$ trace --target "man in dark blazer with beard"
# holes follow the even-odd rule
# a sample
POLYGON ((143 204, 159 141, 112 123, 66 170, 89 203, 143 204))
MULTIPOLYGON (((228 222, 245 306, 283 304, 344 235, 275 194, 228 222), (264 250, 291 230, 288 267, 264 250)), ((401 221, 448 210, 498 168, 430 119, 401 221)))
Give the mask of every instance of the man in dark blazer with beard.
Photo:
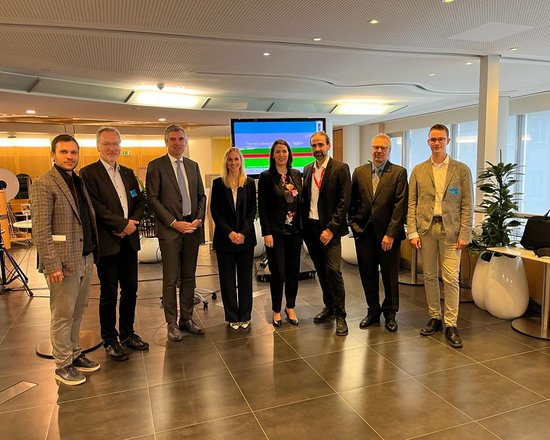
POLYGON ((348 334, 345 306, 345 290, 343 278, 341 271, 341 237, 348 234, 348 228, 346 216, 350 200, 350 174, 348 165, 329 157, 330 140, 326 132, 315 132, 310 139, 310 143, 315 161, 304 168, 303 191, 303 237, 318 275, 323 294, 324 309, 314 317, 314 323, 324 323, 336 318, 336 335, 343 336, 348 334))
POLYGON ((138 283, 138 263, 137 254, 140 247, 138 225, 143 215, 145 202, 136 178, 132 170, 117 163, 121 150, 121 137, 117 129, 112 127, 101 127, 96 134, 96 143, 100 157, 98 161, 81 169, 80 174, 85 183, 93 203, 98 227, 100 258, 97 264, 97 270, 100 281, 100 296, 99 313, 102 339, 108 358, 117 361, 124 361, 128 359, 128 355, 122 346, 135 350, 146 350, 150 347, 134 331, 134 325, 138 283), (119 323, 117 332, 117 300, 119 284, 120 288, 119 323))
POLYGON ((407 211, 408 188, 406 171, 403 167, 393 164, 388 160, 391 150, 391 139, 385 134, 379 134, 373 138, 371 144, 372 162, 357 168, 353 174, 351 190, 351 202, 348 215, 354 237, 360 275, 368 306, 367 316, 358 325, 363 329, 380 322, 380 315, 384 313, 386 329, 391 332, 397 331, 398 327, 395 317, 399 306, 399 284, 398 280, 400 259, 400 245, 405 236, 404 227, 407 211), (379 268, 380 266, 384 289, 384 299, 380 307, 379 286, 379 268))
POLYGON ((183 338, 183 330, 195 335, 201 335, 205 332, 193 321, 195 280, 195 274, 201 235, 201 227, 204 221, 206 204, 206 197, 198 163, 182 156, 188 144, 186 133, 180 125, 170 125, 165 130, 164 137, 167 148, 167 154, 150 162, 147 169, 146 182, 147 199, 155 214, 155 226, 163 261, 163 302, 165 317, 167 324, 167 336, 169 340, 180 342, 183 338), (178 322, 178 312, 176 290, 179 279, 179 306, 180 314, 178 322))

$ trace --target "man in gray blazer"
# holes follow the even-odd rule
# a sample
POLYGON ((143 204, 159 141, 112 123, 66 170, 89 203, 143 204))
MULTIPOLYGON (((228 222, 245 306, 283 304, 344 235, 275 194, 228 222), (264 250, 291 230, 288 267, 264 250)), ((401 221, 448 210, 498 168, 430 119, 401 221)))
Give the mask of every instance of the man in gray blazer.
POLYGON ((197 163, 183 156, 188 141, 184 129, 176 124, 165 128, 164 139, 168 150, 167 154, 150 162, 147 169, 146 182, 147 199, 155 214, 156 222, 155 226, 163 261, 163 304, 167 327, 168 340, 181 341, 183 337, 182 330, 197 335, 204 335, 204 330, 193 321, 195 274, 201 236, 200 229, 203 224, 205 215, 206 199, 201 174, 197 163), (179 294, 180 316, 178 322, 178 313, 176 289, 179 280, 179 294))
POLYGON ((367 316, 358 324, 362 330, 380 322, 380 314, 384 315, 386 329, 391 332, 397 331, 398 327, 395 316, 399 308, 399 282, 400 248, 401 240, 405 239, 404 224, 407 213, 407 200, 408 194, 407 173, 405 168, 390 162, 391 140, 386 134, 378 134, 371 141, 372 162, 357 168, 353 174, 351 190, 351 200, 348 216, 354 237, 360 275, 368 306, 367 316), (380 306, 379 279, 379 266, 384 286, 384 300, 380 306))
POLYGON ((137 253, 140 248, 139 233, 137 227, 144 213, 144 199, 133 171, 121 165, 117 161, 121 151, 121 137, 117 129, 112 127, 101 127, 96 134, 96 144, 100 156, 99 160, 81 169, 80 174, 85 183, 94 207, 99 234, 99 244, 100 258, 97 265, 97 271, 100 283, 99 317, 104 348, 108 357, 116 361, 124 361, 130 358, 122 346, 135 350, 147 351, 150 345, 134 332, 134 325, 138 283, 138 262, 137 253), (120 292, 118 330, 117 329, 117 300, 120 284, 120 292))
POLYGON ((100 364, 89 359, 82 353, 79 343, 80 326, 88 301, 94 262, 97 256, 97 231, 93 206, 82 180, 74 172, 79 160, 79 146, 75 138, 67 134, 60 134, 51 141, 51 156, 54 166, 34 182, 31 189, 31 212, 33 224, 33 241, 36 246, 39 262, 39 271, 44 273, 50 292, 50 306, 51 312, 50 335, 54 359, 56 364, 55 377, 59 382, 69 385, 76 385, 86 382, 86 377, 81 373, 95 371, 100 368, 100 364))
POLYGON ((430 127, 428 143, 432 152, 430 159, 417 165, 412 172, 409 185, 409 197, 407 223, 408 237, 413 248, 419 249, 424 272, 424 280, 430 319, 426 326, 421 329, 420 334, 426 336, 442 330, 442 318, 439 287, 439 261, 441 261, 441 270, 444 286, 445 308, 443 316, 445 325, 445 335, 451 347, 460 348, 463 344, 457 328, 459 301, 459 272, 461 252, 470 242, 473 220, 473 211, 472 202, 473 198, 471 173, 467 165, 450 158, 445 150, 450 140, 447 126, 438 124, 430 127))

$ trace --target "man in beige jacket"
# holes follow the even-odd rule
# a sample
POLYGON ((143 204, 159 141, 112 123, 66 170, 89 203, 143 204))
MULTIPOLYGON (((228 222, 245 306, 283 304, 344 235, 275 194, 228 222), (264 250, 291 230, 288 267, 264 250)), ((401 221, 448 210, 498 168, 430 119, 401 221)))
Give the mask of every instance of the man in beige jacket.
POLYGON ((428 336, 442 330, 442 317, 445 323, 445 335, 450 345, 456 348, 462 347, 462 341, 457 328, 459 301, 459 272, 461 252, 470 242, 473 221, 472 192, 472 180, 471 173, 467 165, 450 158, 446 151, 449 140, 449 132, 446 126, 438 124, 431 127, 428 141, 432 154, 428 160, 415 166, 410 177, 407 228, 408 237, 413 248, 419 249, 424 271, 424 280, 430 319, 426 326, 421 329, 420 335, 428 336), (439 285, 439 261, 444 285, 445 308, 442 316, 441 309, 439 285))

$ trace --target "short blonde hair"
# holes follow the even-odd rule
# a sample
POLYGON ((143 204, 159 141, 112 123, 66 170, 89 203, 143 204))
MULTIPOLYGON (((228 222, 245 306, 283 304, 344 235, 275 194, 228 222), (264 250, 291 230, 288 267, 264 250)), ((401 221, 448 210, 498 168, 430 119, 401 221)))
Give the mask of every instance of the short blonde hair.
POLYGON ((239 155, 241 164, 239 172, 238 183, 238 187, 243 187, 246 181, 246 174, 244 170, 244 159, 242 153, 239 148, 235 147, 229 147, 225 152, 223 157, 221 177, 223 182, 225 186, 229 188, 231 187, 229 179, 229 175, 227 169, 227 159, 230 153, 236 152, 239 155))

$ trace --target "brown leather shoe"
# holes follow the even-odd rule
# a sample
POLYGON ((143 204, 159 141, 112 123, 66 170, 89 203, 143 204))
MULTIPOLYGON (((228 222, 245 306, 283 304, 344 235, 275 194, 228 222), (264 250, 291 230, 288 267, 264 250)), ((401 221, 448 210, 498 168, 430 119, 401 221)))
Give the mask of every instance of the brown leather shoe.
POLYGON ((458 330, 456 326, 451 326, 453 327, 446 327, 445 332, 445 334, 446 338, 451 346, 455 348, 461 348, 463 345, 462 339, 459 334, 458 330))
POLYGON ((345 318, 341 317, 342 316, 337 316, 336 319, 336 335, 339 336, 344 336, 348 334, 348 327, 345 318))
POLYGON ((426 325, 420 330, 420 334, 423 336, 428 336, 442 330, 442 323, 441 319, 431 318, 426 325))
POLYGON ((204 330, 198 326, 196 324, 192 319, 188 319, 188 320, 180 322, 179 327, 180 330, 189 332, 190 333, 194 335, 204 335, 204 330))
POLYGON ((172 341, 180 341, 183 339, 183 335, 178 326, 176 322, 172 322, 174 323, 169 323, 167 326, 167 338, 172 341))

